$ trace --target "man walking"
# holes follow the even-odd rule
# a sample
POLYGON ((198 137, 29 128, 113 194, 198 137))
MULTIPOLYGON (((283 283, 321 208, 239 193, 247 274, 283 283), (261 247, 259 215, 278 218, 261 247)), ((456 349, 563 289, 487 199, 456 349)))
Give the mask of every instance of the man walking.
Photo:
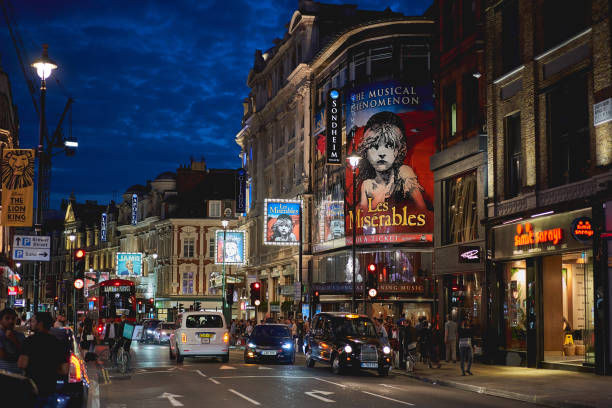
POLYGON ((18 359, 18 367, 24 370, 27 376, 31 378, 37 386, 39 393, 39 406, 44 407, 55 392, 57 383, 58 375, 68 375, 68 357, 67 348, 54 336, 49 333, 53 323, 53 318, 49 312, 36 312, 32 318, 31 322, 31 326, 35 334, 27 338, 24 342, 23 352, 18 359))
POLYGON ((446 321, 444 327, 445 356, 446 362, 453 361, 455 364, 457 360, 457 333, 458 327, 456 322, 451 319, 451 315, 447 313, 446 317, 446 321))
POLYGON ((109 356, 113 361, 115 343, 117 336, 117 331, 116 324, 109 317, 106 321, 104 338, 104 342, 108 343, 109 356))
POLYGON ((23 333, 14 330, 17 317, 17 313, 12 309, 6 308, 0 312, 0 370, 6 370, 6 371, 20 374, 21 372, 17 366, 18 357, 22 353, 25 337, 23 333))

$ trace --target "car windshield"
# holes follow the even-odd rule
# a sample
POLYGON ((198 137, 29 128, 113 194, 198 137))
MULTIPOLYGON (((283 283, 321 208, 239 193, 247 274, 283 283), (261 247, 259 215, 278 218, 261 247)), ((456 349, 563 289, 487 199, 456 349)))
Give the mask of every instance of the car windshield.
POLYGON ((186 328, 222 328, 223 324, 221 316, 217 315, 189 315, 186 319, 186 328))
POLYGON ((373 322, 367 318, 334 318, 333 321, 334 330, 336 335, 346 337, 378 337, 373 322))
POLYGON ((291 337, 288 329, 286 326, 270 325, 257 325, 253 331, 252 336, 257 337, 291 337))

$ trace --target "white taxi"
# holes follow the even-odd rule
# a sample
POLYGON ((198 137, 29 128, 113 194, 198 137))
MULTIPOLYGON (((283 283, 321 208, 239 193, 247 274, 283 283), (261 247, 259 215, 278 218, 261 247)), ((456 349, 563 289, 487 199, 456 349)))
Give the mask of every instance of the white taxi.
POLYGON ((178 363, 182 363, 185 357, 220 357, 224 363, 229 361, 229 333, 226 328, 226 324, 223 316, 221 312, 209 311, 196 311, 179 314, 176 323, 176 328, 170 339, 169 349, 170 359, 176 358, 178 363))

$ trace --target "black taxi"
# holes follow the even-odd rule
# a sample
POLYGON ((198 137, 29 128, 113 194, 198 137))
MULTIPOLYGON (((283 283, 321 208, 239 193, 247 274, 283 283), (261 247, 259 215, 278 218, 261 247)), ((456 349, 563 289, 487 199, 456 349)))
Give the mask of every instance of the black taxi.
POLYGON ((354 370, 365 369, 376 369, 381 376, 388 375, 392 362, 392 351, 388 344, 379 338, 373 322, 370 318, 364 315, 330 312, 316 314, 312 321, 311 328, 306 337, 304 346, 306 355, 306 367, 314 367, 316 361, 330 365, 334 373, 340 374, 350 369, 354 370))

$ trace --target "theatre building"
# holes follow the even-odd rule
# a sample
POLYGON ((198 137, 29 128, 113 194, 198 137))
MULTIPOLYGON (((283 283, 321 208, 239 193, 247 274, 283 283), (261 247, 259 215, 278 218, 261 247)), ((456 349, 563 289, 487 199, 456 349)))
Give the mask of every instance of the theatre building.
POLYGON ((367 313, 380 318, 405 316, 415 321, 420 316, 432 317, 433 307, 432 273, 433 265, 433 175, 428 162, 435 149, 435 117, 430 69, 432 64, 431 41, 434 25, 430 16, 408 17, 398 13, 382 12, 372 15, 372 20, 349 28, 322 49, 312 63, 313 194, 314 202, 312 234, 313 250, 313 263, 309 278, 311 289, 319 292, 320 302, 316 308, 325 311, 350 311, 354 281, 359 313, 363 310, 364 289, 367 274, 377 282, 378 294, 374 299, 367 298, 367 313), (360 159, 354 170, 346 158, 355 153, 360 159), (355 236, 355 259, 353 263, 353 232, 355 236), (338 124, 341 132, 337 135, 333 132, 338 124))
POLYGON ((486 224, 488 329, 485 340, 485 357, 500 364, 592 371, 598 374, 609 374, 611 366, 610 317, 610 209, 612 193, 612 86, 609 2, 597 0, 576 2, 563 0, 549 1, 501 1, 486 9, 488 171, 486 224))

